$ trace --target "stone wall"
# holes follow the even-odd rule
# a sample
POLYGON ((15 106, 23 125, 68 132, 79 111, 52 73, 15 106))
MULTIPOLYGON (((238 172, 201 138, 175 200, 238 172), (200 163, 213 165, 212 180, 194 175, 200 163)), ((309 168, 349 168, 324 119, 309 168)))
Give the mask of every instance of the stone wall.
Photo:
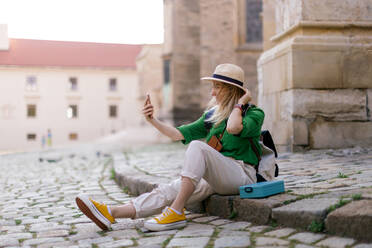
MULTIPOLYGON (((248 83, 253 96, 253 102, 257 101, 257 77, 256 62, 262 50, 261 44, 249 44, 245 43, 245 1, 241 0, 222 0, 217 2, 212 0, 200 0, 201 25, 200 40, 201 45, 200 58, 200 66, 201 76, 208 76, 212 75, 215 68, 218 64, 225 63, 233 63, 242 67, 245 72, 245 79, 248 83)), ((202 84, 202 106, 205 107, 210 98, 210 84, 202 84)))
POLYGON ((276 34, 276 22, 275 17, 276 19, 275 10, 275 6, 276 0, 263 0, 263 9, 262 13, 263 25, 263 50, 265 51, 271 48, 276 44, 269 39, 272 37, 276 34))
MULTIPOLYGON (((200 63, 200 71, 202 76, 211 76, 216 66, 217 65, 223 63, 236 63, 235 49, 236 45, 234 41, 234 28, 236 24, 237 13, 236 8, 236 1, 226 0, 221 0, 216 5, 216 1, 210 0, 200 0, 201 24, 201 30, 200 35, 201 49, 200 54, 201 58, 200 63)), ((205 106, 211 98, 210 88, 211 90, 211 84, 203 81, 202 86, 202 105, 205 106)))
MULTIPOLYGON (((172 89, 173 120, 176 126, 194 120, 199 117, 202 112, 200 108, 200 82, 199 78, 200 72, 200 20, 199 1, 195 0, 166 1, 171 10, 171 14, 168 14, 171 18, 171 30, 166 28, 166 33, 171 31, 171 35, 167 34, 169 40, 166 40, 165 43, 171 42, 171 50, 168 54, 170 59, 170 82, 172 89)), ((165 46, 170 47, 167 43, 165 46)))
POLYGON ((294 1, 288 0, 278 0, 275 7, 277 24, 275 36, 263 38, 274 42, 274 46, 264 52, 258 61, 259 83, 259 94, 260 104, 266 112, 265 127, 273 130, 275 142, 289 150, 307 147, 312 148, 333 148, 372 144, 372 124, 370 114, 370 93, 372 86, 372 21, 369 12, 372 7, 372 1, 327 0, 319 4, 319 0, 294 1))

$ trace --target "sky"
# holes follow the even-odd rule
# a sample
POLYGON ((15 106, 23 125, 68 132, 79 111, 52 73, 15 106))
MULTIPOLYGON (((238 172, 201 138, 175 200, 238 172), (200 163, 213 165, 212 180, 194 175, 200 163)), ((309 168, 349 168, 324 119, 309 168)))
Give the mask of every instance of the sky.
POLYGON ((163 0, 0 0, 0 24, 8 24, 8 34, 9 38, 16 38, 71 41, 80 41, 110 43, 135 44, 147 44, 162 43, 164 38, 163 15, 163 0))

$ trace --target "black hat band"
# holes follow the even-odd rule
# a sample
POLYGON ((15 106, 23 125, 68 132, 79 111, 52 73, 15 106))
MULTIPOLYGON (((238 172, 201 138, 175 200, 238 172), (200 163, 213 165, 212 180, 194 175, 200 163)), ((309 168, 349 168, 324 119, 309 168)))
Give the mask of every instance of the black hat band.
POLYGON ((213 78, 219 79, 231 82, 232 83, 233 83, 242 87, 243 86, 243 82, 240 81, 232 78, 217 74, 213 74, 213 78))

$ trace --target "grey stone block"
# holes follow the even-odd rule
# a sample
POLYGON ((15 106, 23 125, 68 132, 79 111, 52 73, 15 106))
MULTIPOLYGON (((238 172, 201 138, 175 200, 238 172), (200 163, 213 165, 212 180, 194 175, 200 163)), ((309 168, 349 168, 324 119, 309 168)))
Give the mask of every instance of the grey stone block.
POLYGON ((289 241, 276 238, 262 237, 258 237, 256 240, 256 245, 259 246, 273 246, 282 245, 287 246, 289 245, 289 241))
POLYGON ((307 228, 313 221, 322 222, 325 218, 327 213, 327 209, 338 202, 338 198, 330 198, 328 199, 306 199, 289 204, 272 210, 272 218, 276 220, 280 224, 287 226, 294 227, 307 228))
POLYGON ((171 236, 167 235, 163 235, 161 236, 149 237, 141 238, 137 240, 139 246, 141 247, 151 245, 155 245, 159 244, 160 245, 171 236))
POLYGON ((15 246, 19 244, 19 243, 18 239, 14 238, 10 238, 6 237, 2 236, 4 237, 0 237, 0 244, 3 246, 15 246))
POLYGON ((120 239, 122 240, 117 240, 109 243, 105 243, 102 245, 101 245, 102 247, 111 248, 120 248, 125 246, 129 246, 133 245, 133 241, 128 239, 120 239))
POLYGON ((273 205, 269 204, 268 203, 268 202, 264 200, 248 199, 236 199, 234 202, 234 210, 237 214, 237 219, 252 222, 258 224, 265 224, 269 222, 273 205))
POLYGON ((215 247, 246 247, 250 245, 250 238, 247 234, 246 236, 227 236, 219 238, 215 241, 214 246, 215 247))
POLYGON ((324 90, 302 89, 295 89, 283 93, 284 99, 282 104, 286 111, 282 111, 283 118, 288 119, 293 116, 311 119, 321 116, 329 120, 336 121, 354 121, 356 120, 363 121, 367 120, 366 107, 366 91, 357 89, 346 89, 324 90), (302 104, 296 104, 296 101, 300 101, 302 104), (289 101, 290 97, 292 97, 293 101, 289 101), (343 99, 342 104, 339 99, 343 99), (318 103, 322 102, 322 104, 318 103))
POLYGON ((332 212, 327 216, 326 223, 326 229, 331 233, 336 234, 342 236, 346 236, 365 241, 372 242, 372 200, 361 200, 359 201, 354 201, 347 205, 336 210, 332 212))
POLYGON ((225 230, 241 230, 251 226, 251 223, 247 222, 234 222, 230 223, 220 226, 220 228, 224 229, 225 230))
POLYGON ((285 237, 291 234, 297 230, 290 228, 283 228, 281 229, 276 230, 269 232, 265 233, 266 236, 271 236, 279 238, 285 237))
POLYGON ((191 237, 193 238, 187 237, 189 238, 175 238, 171 240, 167 247, 204 247, 207 245, 210 238, 208 237, 191 237))
POLYGON ((262 224, 266 224, 270 221, 271 217, 272 209, 276 207, 282 206, 284 201, 290 200, 295 198, 295 196, 284 194, 275 195, 267 198, 259 199, 241 199, 238 197, 234 199, 233 205, 233 209, 237 214, 237 220, 243 220, 262 225, 262 224))
POLYGON ((330 237, 326 239, 321 241, 316 244, 318 246, 322 246, 333 248, 344 248, 350 246, 355 243, 355 240, 347 238, 335 237, 330 237))
POLYGON ((194 202, 196 203, 188 204, 184 207, 189 211, 193 212, 194 213, 205 213, 205 207, 203 202, 194 202))
POLYGON ((206 212, 210 215, 214 215, 219 216, 223 218, 228 218, 232 217, 236 220, 242 220, 252 222, 256 224, 264 224, 268 223, 271 217, 271 212, 272 208, 277 207, 283 205, 284 201, 293 199, 296 197, 286 194, 279 194, 267 198, 259 199, 241 199, 239 195, 233 196, 229 196, 213 195, 205 201, 206 208, 206 212))
POLYGON ((232 206, 234 199, 238 197, 236 196, 226 196, 216 195, 216 194, 211 196, 205 200, 206 212, 210 215, 215 216, 219 216, 223 218, 229 218, 232 212, 232 206))
POLYGON ((174 237, 174 238, 189 237, 200 237, 204 236, 208 237, 212 236, 212 235, 214 231, 214 226, 210 225, 202 224, 197 224, 191 223, 184 229, 179 231, 174 237))
POLYGON ((204 216, 206 217, 202 217, 194 219, 193 218, 193 222, 200 223, 205 223, 210 222, 219 218, 216 216, 204 216))
POLYGON ((65 241, 64 238, 58 237, 56 238, 44 238, 30 239, 23 242, 24 247, 25 246, 30 245, 38 245, 46 243, 52 243, 65 241))
POLYGON ((114 241, 113 238, 109 237, 99 237, 97 238, 89 239, 79 240, 78 243, 81 247, 82 246, 96 244, 106 243, 110 243, 114 241))
POLYGON ((346 122, 342 121, 337 122, 327 121, 319 118, 309 126, 310 141, 311 139, 312 143, 312 147, 316 149, 335 148, 341 148, 355 146, 371 146, 372 144, 371 138, 372 132, 372 122, 368 121, 355 122, 351 121, 346 122))
POLYGON ((302 232, 304 233, 298 233, 293 235, 288 238, 290 240, 295 240, 299 241, 303 243, 310 244, 318 241, 325 237, 325 235, 323 234, 318 234, 306 232, 302 232))

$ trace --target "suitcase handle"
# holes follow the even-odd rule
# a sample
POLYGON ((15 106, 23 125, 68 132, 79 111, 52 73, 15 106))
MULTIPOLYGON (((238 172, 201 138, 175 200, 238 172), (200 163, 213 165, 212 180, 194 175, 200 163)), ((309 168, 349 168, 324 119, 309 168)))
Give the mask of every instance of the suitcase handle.
POLYGON ((253 188, 251 187, 247 187, 243 190, 247 193, 249 193, 253 191, 253 188))

